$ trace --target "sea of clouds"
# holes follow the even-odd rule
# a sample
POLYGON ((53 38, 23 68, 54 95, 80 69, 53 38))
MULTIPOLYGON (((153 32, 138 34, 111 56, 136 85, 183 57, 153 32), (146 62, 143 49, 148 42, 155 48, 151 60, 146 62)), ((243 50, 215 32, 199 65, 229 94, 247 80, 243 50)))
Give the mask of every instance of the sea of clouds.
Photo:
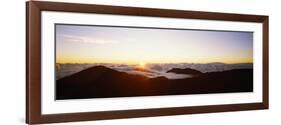
POLYGON ((216 63, 208 63, 204 64, 194 63, 188 63, 168 64, 147 64, 145 65, 145 69, 141 70, 138 70, 140 66, 136 65, 115 64, 104 64, 100 63, 102 64, 56 64, 56 79, 59 79, 73 74, 88 68, 95 66, 101 65, 121 72, 125 72, 129 74, 133 74, 142 75, 147 77, 152 78, 163 76, 169 79, 179 79, 192 77, 192 75, 171 73, 171 72, 167 73, 167 71, 171 70, 173 68, 182 68, 180 69, 189 68, 194 69, 200 71, 204 73, 209 72, 215 72, 229 70, 234 69, 238 69, 253 68, 253 64, 251 63, 232 64, 216 63))

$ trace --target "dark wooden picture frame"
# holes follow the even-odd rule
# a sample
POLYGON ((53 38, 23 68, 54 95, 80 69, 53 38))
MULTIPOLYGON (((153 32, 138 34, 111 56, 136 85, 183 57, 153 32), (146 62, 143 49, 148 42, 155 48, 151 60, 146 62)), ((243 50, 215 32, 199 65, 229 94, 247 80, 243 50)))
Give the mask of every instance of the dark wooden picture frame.
POLYGON ((97 5, 83 4, 62 3, 48 2, 30 1, 26 3, 26 123, 32 124, 60 122, 83 121, 91 120, 114 119, 123 118, 144 117, 187 114, 202 113, 249 110, 266 109, 269 109, 268 70, 268 64, 269 60, 268 53, 268 46, 269 34, 268 28, 269 22, 268 16, 256 15, 234 14, 207 12, 186 11, 162 9, 141 8, 97 5), (41 11, 77 12, 82 13, 90 13, 109 14, 138 16, 159 17, 179 18, 186 19, 198 19, 211 20, 228 21, 253 22, 262 23, 263 59, 262 65, 263 69, 262 78, 263 93, 262 103, 251 103, 219 105, 197 106, 191 106, 183 107, 143 109, 131 110, 110 111, 106 111, 78 113, 52 114, 45 115, 41 113, 42 109, 41 104, 41 11))

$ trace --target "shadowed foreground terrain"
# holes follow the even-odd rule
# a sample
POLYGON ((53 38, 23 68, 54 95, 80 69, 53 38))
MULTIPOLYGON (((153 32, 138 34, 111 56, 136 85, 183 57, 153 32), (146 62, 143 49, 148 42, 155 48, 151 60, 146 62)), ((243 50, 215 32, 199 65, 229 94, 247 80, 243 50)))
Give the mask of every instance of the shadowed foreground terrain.
POLYGON ((56 81, 56 99, 75 99, 96 98, 119 97, 145 96, 168 95, 198 94, 215 93, 242 92, 253 92, 253 69, 235 69, 226 71, 216 72, 202 73, 198 71, 191 69, 172 69, 167 72, 180 73, 182 74, 187 73, 194 73, 195 77, 190 78, 178 79, 168 79, 165 77, 149 78, 144 76, 138 75, 128 74, 124 72, 120 72, 103 66, 95 66, 69 76, 60 79, 56 81))

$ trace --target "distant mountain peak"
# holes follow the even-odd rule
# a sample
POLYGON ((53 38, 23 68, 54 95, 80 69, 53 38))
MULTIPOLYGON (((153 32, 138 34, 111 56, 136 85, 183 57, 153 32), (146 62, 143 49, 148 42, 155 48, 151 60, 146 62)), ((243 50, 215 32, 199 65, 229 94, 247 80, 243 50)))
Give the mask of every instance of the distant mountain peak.
POLYGON ((107 67, 106 66, 98 65, 99 66, 94 66, 86 69, 80 72, 90 72, 95 71, 95 72, 99 71, 106 72, 119 72, 115 70, 107 67))
POLYGON ((172 72, 172 73, 183 74, 191 74, 195 75, 202 74, 202 72, 200 72, 200 71, 189 68, 179 69, 181 68, 172 68, 171 70, 167 71, 167 73, 172 72))
POLYGON ((212 62, 207 64, 213 64, 222 65, 226 63, 218 62, 212 62))

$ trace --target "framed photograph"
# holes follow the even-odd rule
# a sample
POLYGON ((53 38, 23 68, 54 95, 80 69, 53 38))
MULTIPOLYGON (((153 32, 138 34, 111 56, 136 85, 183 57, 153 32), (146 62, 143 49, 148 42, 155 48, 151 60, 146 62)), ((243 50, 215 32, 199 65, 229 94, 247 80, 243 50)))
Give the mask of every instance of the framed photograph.
POLYGON ((113 6, 48 2, 28 1, 26 5, 27 48, 26 53, 26 122, 32 124, 110 119, 188 114, 200 113, 268 109, 268 16, 191 11, 160 9, 113 6))

